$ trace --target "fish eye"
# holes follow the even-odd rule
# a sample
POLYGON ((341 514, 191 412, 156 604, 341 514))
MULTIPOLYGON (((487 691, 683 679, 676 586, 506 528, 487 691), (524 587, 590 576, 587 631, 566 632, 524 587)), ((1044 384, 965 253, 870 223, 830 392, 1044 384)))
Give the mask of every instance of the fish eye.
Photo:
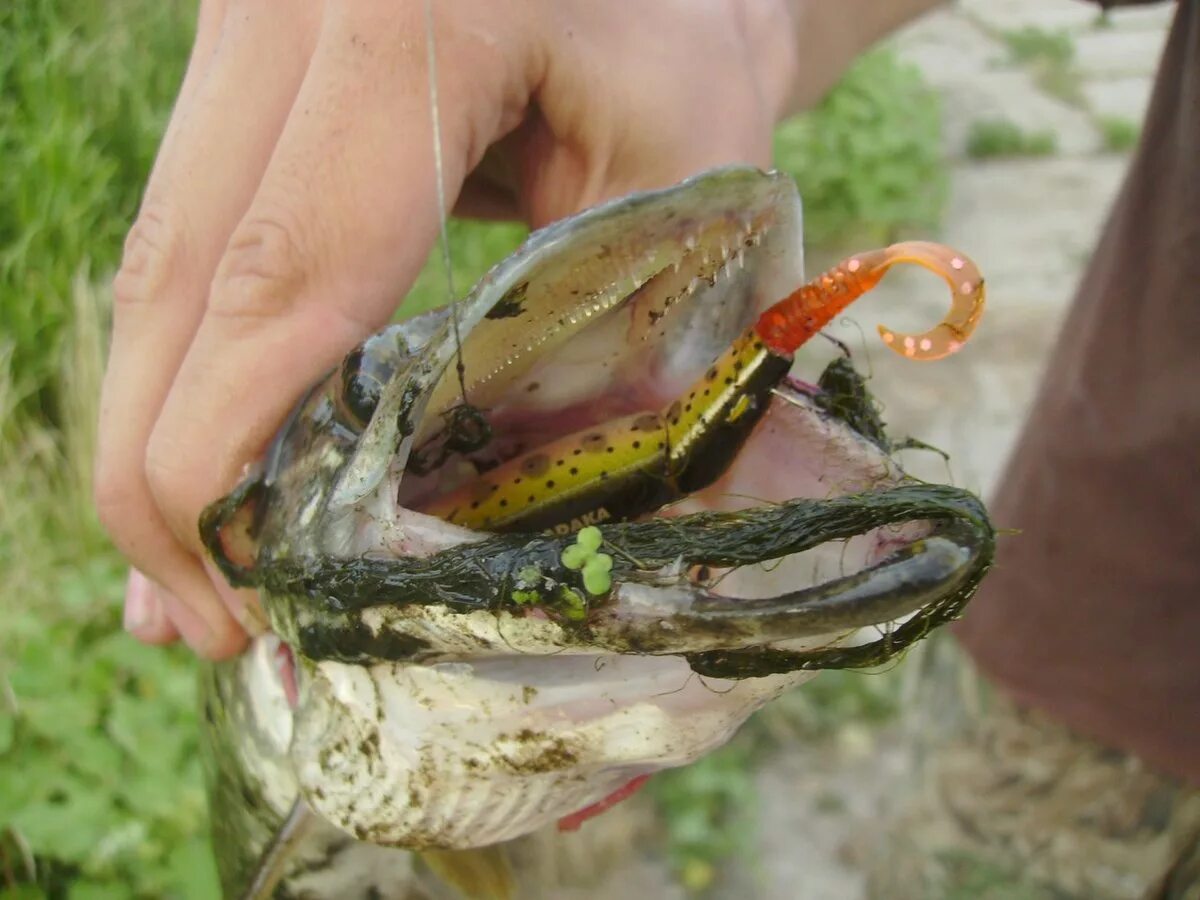
POLYGON ((357 348, 345 358, 340 371, 340 384, 336 393, 335 406, 339 419, 346 425, 357 431, 364 429, 374 413, 382 394, 383 384, 366 363, 362 348, 357 348))

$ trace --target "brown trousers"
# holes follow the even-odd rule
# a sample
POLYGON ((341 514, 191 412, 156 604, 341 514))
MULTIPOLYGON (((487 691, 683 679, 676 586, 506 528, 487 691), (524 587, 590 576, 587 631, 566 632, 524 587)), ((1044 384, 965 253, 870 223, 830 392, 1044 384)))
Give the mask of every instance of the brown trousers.
POLYGON ((956 631, 983 671, 1023 703, 1047 711, 1082 733, 1138 755, 1163 770, 1200 783, 1200 0, 1180 0, 1150 104, 1141 142, 1065 324, 1036 404, 991 507, 996 526, 1021 530, 1002 539, 997 564, 956 631))

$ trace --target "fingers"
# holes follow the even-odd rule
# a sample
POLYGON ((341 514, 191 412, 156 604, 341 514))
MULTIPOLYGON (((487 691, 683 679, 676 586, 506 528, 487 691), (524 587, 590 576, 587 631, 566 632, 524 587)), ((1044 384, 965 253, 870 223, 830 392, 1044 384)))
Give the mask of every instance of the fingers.
MULTIPOLYGON (((425 261, 438 227, 422 6, 415 3, 385 7, 351 3, 331 7, 293 109, 250 206, 231 237, 213 280, 206 311, 154 428, 147 456, 149 483, 158 506, 180 541, 199 553, 195 524, 203 507, 233 486, 245 464, 260 454, 299 395, 351 347, 388 318, 425 261)), ((452 200, 468 168, 527 100, 526 75, 519 60, 512 37, 497 37, 495 29, 511 27, 476 18, 469 33, 439 28, 439 92, 447 196, 452 200)))
POLYGON ((219 39, 227 0, 201 0, 198 11, 195 37, 184 76, 160 149, 159 158, 163 156, 163 151, 172 141, 196 91, 203 81, 219 39))
POLYGON ((585 40, 556 40, 548 43, 547 75, 537 94, 536 114, 514 136, 521 167, 518 172, 523 212, 537 226, 624 192, 667 186, 705 169, 731 163, 770 164, 773 115, 750 62, 758 50, 749 46, 745 28, 730 13, 736 4, 698 4, 691 0, 663 0, 654 4, 565 0, 549 6, 555 20, 550 27, 565 35, 586 35, 585 40))
POLYGON ((131 568, 127 584, 124 611, 124 627, 131 634, 147 644, 168 644, 179 637, 179 632, 168 617, 158 589, 138 570, 131 568))
POLYGON ((248 206, 304 74, 317 25, 297 14, 280 23, 261 4, 239 0, 237 13, 218 23, 210 5, 205 7, 188 76, 149 183, 143 207, 127 241, 125 257, 114 285, 115 302, 112 347, 102 395, 95 495, 101 517, 120 550, 161 589, 159 608, 166 611, 190 645, 204 656, 221 657, 239 650, 245 634, 195 557, 174 538, 153 497, 146 474, 146 448, 163 403, 202 316, 210 281, 228 236, 248 206))

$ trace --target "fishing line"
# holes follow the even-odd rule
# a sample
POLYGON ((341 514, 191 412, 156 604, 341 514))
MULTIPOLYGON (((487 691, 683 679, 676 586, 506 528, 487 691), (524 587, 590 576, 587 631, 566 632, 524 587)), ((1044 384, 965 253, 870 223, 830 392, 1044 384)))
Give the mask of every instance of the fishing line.
MULTIPOLYGON (((857 319, 847 316, 840 317, 839 323, 845 327, 853 327, 858 333, 860 346, 866 359, 867 366, 866 379, 870 380, 874 377, 871 344, 866 338, 865 333, 857 319)), ((840 345, 847 358, 851 357, 847 343, 830 338, 840 345)))
POLYGON ((651 696, 655 698, 665 697, 680 693, 686 689, 694 678, 698 677, 695 672, 689 671, 688 675, 683 684, 678 688, 657 693, 651 696))
POLYGON ((451 309, 451 318, 456 350, 456 368, 463 405, 467 405, 465 382, 465 366, 463 360, 457 294, 454 287, 447 224, 447 213, 444 184, 444 172, 439 107, 436 53, 433 12, 433 0, 425 0, 425 23, 427 43, 427 61, 429 76, 428 80, 436 180, 436 190, 439 218, 440 241, 451 309))

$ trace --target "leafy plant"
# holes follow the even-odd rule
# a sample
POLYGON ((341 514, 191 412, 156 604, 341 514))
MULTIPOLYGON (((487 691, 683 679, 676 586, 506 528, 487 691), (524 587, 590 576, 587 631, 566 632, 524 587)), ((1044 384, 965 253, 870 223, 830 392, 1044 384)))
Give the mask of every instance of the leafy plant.
POLYGON ((1048 31, 1031 26, 1020 29, 1004 32, 1002 37, 1008 47, 1010 58, 1015 63, 1026 66, 1031 72, 1037 85, 1048 93, 1072 105, 1082 106, 1084 102, 1081 77, 1074 64, 1075 48, 1070 35, 1064 31, 1048 31))
POLYGON ((11 700, 0 730, 0 819, 34 850, 42 888, 51 896, 91 889, 132 896, 207 898, 217 895, 214 867, 208 850, 204 798, 200 784, 194 711, 195 667, 185 652, 143 647, 120 631, 115 604, 96 611, 92 591, 95 582, 120 583, 117 573, 96 571, 62 584, 82 618, 45 627, 23 622, 26 639, 7 676, 11 700))
POLYGON ((808 242, 821 244, 853 237, 876 242, 890 240, 905 228, 930 229, 938 223, 944 205, 947 185, 941 143, 940 99, 926 86, 915 68, 900 62, 890 50, 879 50, 862 57, 834 91, 815 110, 788 121, 777 130, 775 146, 776 164, 795 178, 805 203, 805 229, 808 242))
POLYGON ((1064 66, 1073 62, 1075 49, 1070 35, 1064 31, 1047 31, 1034 26, 1004 32, 1003 37, 1011 57, 1016 63, 1043 63, 1064 66))
POLYGON ((714 884, 720 863, 731 857, 745 854, 752 845, 754 833, 755 790, 751 773, 751 753, 748 741, 735 739, 732 743, 689 766, 660 773, 649 782, 650 789, 667 826, 667 848, 671 863, 682 885, 691 893, 701 893, 714 884))
POLYGON ((102 361, 102 297, 78 284, 59 352, 46 359, 59 374, 54 383, 62 398, 60 422, 54 427, 15 414, 16 392, 0 373, 0 523, 0 569, 5 587, 4 629, 0 629, 0 861, 0 893, 33 875, 37 883, 23 887, 20 896, 212 897, 216 891, 196 754, 194 661, 186 651, 143 647, 121 632, 119 607, 124 567, 103 537, 90 504, 89 480, 95 411, 102 361))
POLYGON ((1057 139, 1052 131, 1026 132, 1010 120, 985 120, 973 123, 968 135, 966 150, 969 157, 983 159, 1000 157, 1039 156, 1053 155, 1057 148, 1057 139))
POLYGON ((1140 134, 1140 129, 1138 124, 1127 119, 1119 117, 1102 116, 1097 120, 1103 139, 1105 149, 1110 152, 1119 153, 1129 151, 1137 144, 1140 134))

